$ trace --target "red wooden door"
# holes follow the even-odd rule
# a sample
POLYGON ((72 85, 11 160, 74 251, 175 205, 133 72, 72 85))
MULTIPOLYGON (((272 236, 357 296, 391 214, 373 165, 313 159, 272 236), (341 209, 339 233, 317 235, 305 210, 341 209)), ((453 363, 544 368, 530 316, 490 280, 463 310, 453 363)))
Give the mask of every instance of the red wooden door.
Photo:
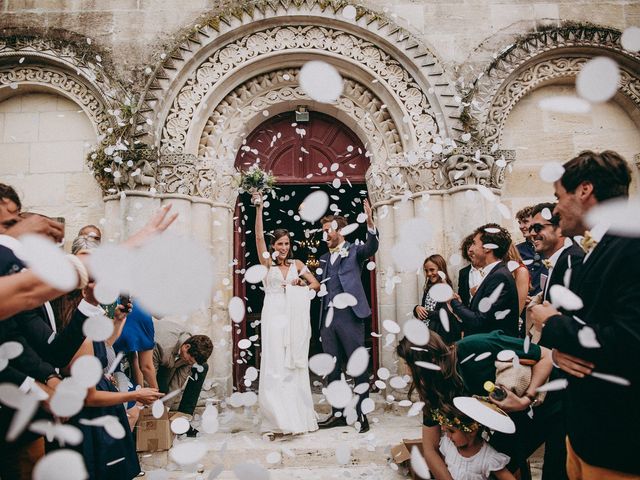
POLYGON ((370 162, 365 155, 365 149, 360 140, 348 127, 331 117, 315 112, 310 112, 311 118, 309 122, 296 123, 292 112, 271 118, 261 125, 248 136, 236 159, 236 167, 245 168, 259 160, 261 168, 272 171, 280 184, 306 184, 331 183, 336 177, 336 171, 340 171, 352 183, 365 184, 365 174, 370 162), (338 164, 338 170, 332 171, 331 167, 334 163, 338 164))
MULTIPOLYGON (((292 215, 306 195, 315 189, 321 188, 327 191, 342 213, 351 212, 350 222, 355 222, 355 216, 363 210, 359 200, 366 197, 365 172, 369 165, 362 142, 348 127, 331 117, 313 111, 309 122, 295 123, 293 111, 268 119, 248 136, 236 157, 236 168, 244 169, 259 161, 262 169, 273 171, 279 185, 278 196, 265 211, 265 232, 275 228, 286 228, 292 233, 295 245, 305 227, 295 221, 292 215), (334 183, 336 177, 340 184, 334 183)), ((263 297, 259 289, 244 282, 241 270, 258 263, 253 234, 254 211, 246 194, 240 196, 235 212, 234 239, 234 256, 237 261, 234 278, 234 295, 244 299, 248 309, 247 318, 239 325, 234 325, 233 337, 234 385, 241 390, 245 388, 243 382, 244 373, 249 364, 259 368, 259 349, 241 351, 238 347, 238 341, 259 333, 258 321, 263 297)), ((377 315, 375 273, 365 270, 365 287, 369 287, 369 300, 374 313, 368 333, 377 331, 377 315)), ((371 347, 373 370, 378 368, 378 349, 377 338, 367 335, 367 346, 371 347)), ((311 348, 313 354, 321 348, 315 330, 311 348)), ((317 258, 326 250, 325 243, 321 242, 317 258)), ((293 255, 303 260, 300 249, 293 255)))

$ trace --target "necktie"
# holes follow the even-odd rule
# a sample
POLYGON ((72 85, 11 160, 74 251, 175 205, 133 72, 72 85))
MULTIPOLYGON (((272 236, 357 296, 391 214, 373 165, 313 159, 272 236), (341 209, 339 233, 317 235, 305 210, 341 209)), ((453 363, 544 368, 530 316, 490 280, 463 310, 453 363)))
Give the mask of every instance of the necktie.
POLYGON ((542 262, 546 269, 549 270, 552 268, 552 265, 550 260, 548 259, 544 259, 542 262))
POLYGON ((589 230, 588 229, 585 233, 584 237, 580 240, 580 245, 581 247, 585 252, 587 254, 592 250, 595 248, 598 243, 598 241, 594 239, 589 230))
POLYGON ((331 248, 330 247, 329 252, 333 254, 333 253, 337 253, 341 250, 340 249, 339 247, 333 247, 335 248, 331 248))

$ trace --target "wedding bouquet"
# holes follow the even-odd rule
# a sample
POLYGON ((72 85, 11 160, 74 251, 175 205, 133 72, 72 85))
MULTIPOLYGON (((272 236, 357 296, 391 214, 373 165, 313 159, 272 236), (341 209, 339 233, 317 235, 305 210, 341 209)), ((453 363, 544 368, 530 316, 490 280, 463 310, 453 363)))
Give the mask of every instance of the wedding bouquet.
POLYGON ((271 171, 263 171, 257 163, 254 163, 249 169, 240 172, 239 183, 239 188, 240 192, 267 194, 270 193, 275 196, 276 181, 271 171))

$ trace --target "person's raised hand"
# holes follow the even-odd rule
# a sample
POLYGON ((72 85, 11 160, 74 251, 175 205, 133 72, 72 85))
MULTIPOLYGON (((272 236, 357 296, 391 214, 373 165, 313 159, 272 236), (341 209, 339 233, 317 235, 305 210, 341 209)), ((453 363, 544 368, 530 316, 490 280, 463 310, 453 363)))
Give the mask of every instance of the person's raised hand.
POLYGON ((578 378, 583 378, 587 375, 590 375, 595 367, 593 363, 577 357, 562 352, 556 349, 552 349, 552 357, 553 363, 559 367, 560 369, 569 374, 578 378))
POLYGON ((64 225, 61 223, 43 216, 34 214, 25 218, 21 218, 12 226, 5 231, 6 234, 16 238, 26 234, 37 234, 47 236, 55 242, 58 243, 62 241, 64 237, 64 225))
POLYGON ((260 211, 263 207, 263 203, 262 194, 259 192, 253 192, 251 197, 251 201, 254 206, 260 211))
POLYGON ((172 207, 172 204, 167 204, 160 208, 150 219, 145 226, 128 238, 123 244, 124 246, 131 247, 135 247, 139 246, 152 236, 163 232, 175 221, 179 214, 177 212, 172 215, 168 215, 172 207))
POLYGON ((366 220, 368 228, 371 229, 375 228, 375 226, 373 218, 373 212, 369 202, 368 199, 364 199, 363 204, 364 212, 367 216, 367 220, 366 220))

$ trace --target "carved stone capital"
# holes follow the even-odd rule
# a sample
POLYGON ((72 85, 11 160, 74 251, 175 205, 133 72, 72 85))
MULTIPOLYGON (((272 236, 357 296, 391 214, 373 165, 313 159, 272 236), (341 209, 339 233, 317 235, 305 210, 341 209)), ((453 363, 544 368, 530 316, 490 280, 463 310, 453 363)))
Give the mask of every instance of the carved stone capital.
POLYGON ((370 195, 374 203, 384 201, 407 194, 415 194, 427 191, 440 191, 444 192, 457 187, 481 185, 498 190, 503 187, 506 167, 515 160, 515 150, 493 150, 483 145, 464 145, 439 154, 425 153, 413 155, 397 155, 383 165, 372 165, 367 174, 367 181, 370 195))
POLYGON ((440 171, 443 178, 443 185, 445 189, 464 186, 482 185, 489 188, 502 188, 504 184, 505 172, 508 165, 515 160, 515 150, 495 150, 482 146, 465 145, 456 149, 442 161, 440 171))
POLYGON ((221 163, 213 165, 210 160, 200 158, 192 154, 185 154, 176 153, 161 155, 157 175, 157 192, 162 193, 174 193, 205 198, 217 202, 232 205, 237 194, 237 187, 234 180, 237 174, 236 170, 230 165, 221 163))

